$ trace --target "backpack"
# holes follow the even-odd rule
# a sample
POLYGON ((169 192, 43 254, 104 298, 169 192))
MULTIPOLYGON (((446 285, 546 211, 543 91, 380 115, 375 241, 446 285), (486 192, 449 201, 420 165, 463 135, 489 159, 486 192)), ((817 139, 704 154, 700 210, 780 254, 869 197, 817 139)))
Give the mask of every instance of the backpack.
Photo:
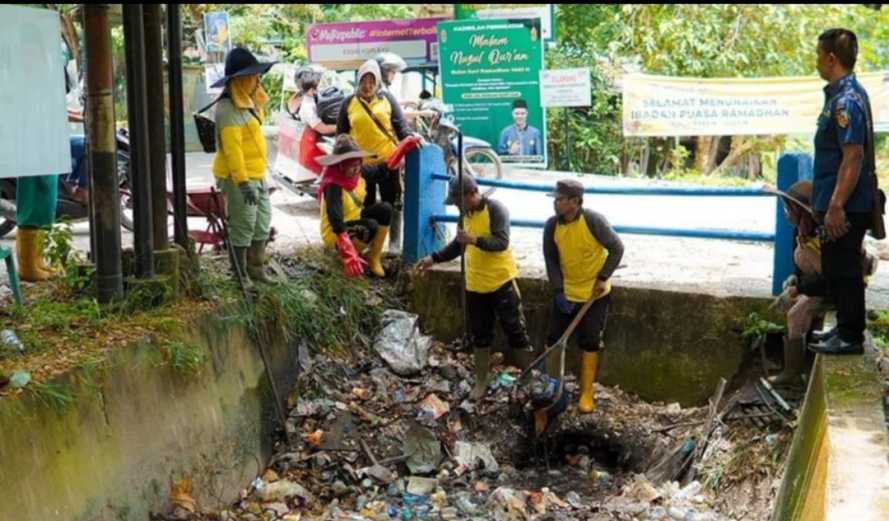
POLYGON ((333 125, 337 123, 340 108, 346 96, 339 87, 334 86, 330 86, 319 92, 315 97, 317 113, 323 123, 333 125))

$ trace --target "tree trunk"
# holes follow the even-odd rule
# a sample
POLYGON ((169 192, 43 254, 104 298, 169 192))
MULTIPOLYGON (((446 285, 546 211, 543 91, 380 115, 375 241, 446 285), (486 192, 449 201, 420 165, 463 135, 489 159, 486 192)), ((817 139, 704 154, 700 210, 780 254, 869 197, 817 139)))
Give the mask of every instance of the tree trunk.
POLYGON ((724 173, 728 171, 739 164, 751 150, 753 146, 753 140, 750 139, 744 136, 733 136, 732 139, 730 153, 714 172, 717 173, 724 173))
POLYGON ((74 57, 78 71, 82 71, 80 47, 76 29, 74 22, 70 14, 60 13, 62 36, 74 57))
POLYGON ((705 175, 710 171, 706 169, 710 152, 711 143, 715 140, 713 136, 698 136, 696 142, 695 163, 694 167, 700 174, 705 175))

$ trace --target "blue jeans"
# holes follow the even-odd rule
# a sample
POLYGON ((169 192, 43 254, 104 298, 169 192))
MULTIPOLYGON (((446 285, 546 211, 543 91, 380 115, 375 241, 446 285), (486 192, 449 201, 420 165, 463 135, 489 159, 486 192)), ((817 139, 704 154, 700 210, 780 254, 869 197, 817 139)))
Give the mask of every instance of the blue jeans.
POLYGON ((75 181, 79 188, 86 189, 89 187, 89 177, 86 166, 86 149, 85 136, 76 135, 70 137, 70 149, 72 164, 72 169, 68 180, 75 181))

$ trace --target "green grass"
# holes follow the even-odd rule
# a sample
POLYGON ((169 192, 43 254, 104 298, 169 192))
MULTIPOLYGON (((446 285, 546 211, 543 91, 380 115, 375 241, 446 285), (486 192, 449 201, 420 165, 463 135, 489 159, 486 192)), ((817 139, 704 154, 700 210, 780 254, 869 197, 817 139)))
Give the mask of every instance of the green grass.
POLYGON ((867 327, 873 336, 875 347, 882 349, 889 349, 889 310, 882 310, 869 313, 867 327))
POLYGON ((192 375, 198 375, 208 360, 208 354, 199 346, 182 342, 177 340, 164 340, 161 345, 161 350, 165 364, 175 371, 183 374, 192 375))
POLYGON ((25 389, 27 393, 31 394, 40 402, 53 408, 56 412, 60 414, 66 411, 74 402, 75 398, 70 388, 65 385, 54 383, 30 383, 25 389))

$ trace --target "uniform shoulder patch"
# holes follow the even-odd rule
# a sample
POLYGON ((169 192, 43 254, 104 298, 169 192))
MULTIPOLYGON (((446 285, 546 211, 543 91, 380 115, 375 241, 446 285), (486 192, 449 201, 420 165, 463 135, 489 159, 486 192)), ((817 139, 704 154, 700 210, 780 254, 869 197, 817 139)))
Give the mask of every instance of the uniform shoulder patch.
POLYGON ((849 125, 848 116, 845 108, 838 108, 836 111, 836 119, 838 126, 842 128, 845 128, 849 125))

